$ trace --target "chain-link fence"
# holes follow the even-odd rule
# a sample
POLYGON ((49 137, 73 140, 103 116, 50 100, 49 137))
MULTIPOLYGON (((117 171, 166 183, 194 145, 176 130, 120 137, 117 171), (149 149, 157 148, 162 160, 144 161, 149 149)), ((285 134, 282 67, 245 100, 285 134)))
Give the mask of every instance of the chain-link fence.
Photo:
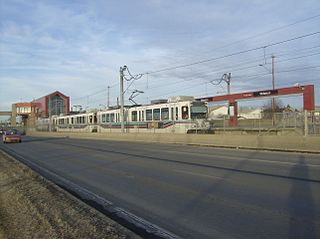
POLYGON ((266 134, 287 134, 291 133, 303 135, 320 135, 320 112, 280 112, 282 113, 277 113, 265 115, 261 114, 253 115, 249 118, 245 118, 239 117, 237 126, 229 126, 229 116, 226 115, 219 118, 210 120, 210 127, 214 129, 216 133, 228 133, 238 131, 236 132, 247 134, 251 133, 266 134))
MULTIPOLYGON (((269 113, 265 115, 261 114, 251 115, 247 118, 242 116, 238 117, 237 126, 231 126, 229 123, 229 116, 225 115, 210 120, 200 119, 181 121, 149 122, 147 123, 143 122, 132 124, 134 123, 125 122, 125 133, 164 133, 183 134, 187 133, 192 134, 248 134, 271 135, 304 135, 302 136, 313 135, 320 136, 320 112, 283 112, 272 114, 269 113)), ((121 126, 119 122, 115 125, 112 124, 96 125, 98 132, 104 133, 121 132, 121 126)), ((57 129, 54 124, 49 127, 49 119, 36 122, 36 131, 56 131, 57 129)), ((60 131, 73 131, 77 132, 80 131, 84 132, 87 130, 78 130, 78 127, 65 126, 67 127, 60 127, 60 131)), ((89 126, 87 132, 92 132, 89 126)))

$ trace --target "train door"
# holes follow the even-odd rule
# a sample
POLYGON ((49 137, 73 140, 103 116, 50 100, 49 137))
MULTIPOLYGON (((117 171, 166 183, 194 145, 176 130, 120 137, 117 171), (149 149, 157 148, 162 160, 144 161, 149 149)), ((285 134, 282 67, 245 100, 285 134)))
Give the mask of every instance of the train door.
POLYGON ((93 116, 93 123, 96 124, 98 123, 98 118, 96 112, 93 116))
POLYGON ((181 109, 181 115, 183 120, 189 119, 189 107, 187 106, 182 106, 181 109))

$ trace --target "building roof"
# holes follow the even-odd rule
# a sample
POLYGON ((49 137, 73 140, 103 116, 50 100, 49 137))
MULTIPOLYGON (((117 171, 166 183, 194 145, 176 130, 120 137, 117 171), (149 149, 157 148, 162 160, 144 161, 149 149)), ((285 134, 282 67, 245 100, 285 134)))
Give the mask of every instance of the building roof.
POLYGON ((37 101, 43 98, 48 97, 55 95, 58 95, 64 98, 68 98, 69 97, 65 95, 58 91, 54 91, 56 92, 53 92, 49 94, 39 98, 33 101, 37 101))

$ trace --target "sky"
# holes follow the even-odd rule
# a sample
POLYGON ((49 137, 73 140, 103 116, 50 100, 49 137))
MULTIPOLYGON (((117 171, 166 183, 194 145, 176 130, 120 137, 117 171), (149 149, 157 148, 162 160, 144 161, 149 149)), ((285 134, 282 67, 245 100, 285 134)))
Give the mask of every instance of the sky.
MULTIPOLYGON (((107 103, 107 89, 109 85, 109 105, 115 105, 119 94, 119 67, 126 65, 133 76, 143 74, 140 79, 125 82, 125 103, 130 104, 128 99, 135 90, 144 91, 133 99, 138 103, 147 103, 154 99, 161 99, 179 95, 191 95, 197 97, 225 94, 227 89, 225 82, 219 83, 223 73, 231 73, 231 93, 256 90, 271 89, 271 56, 275 55, 275 87, 286 87, 298 84, 314 84, 316 104, 320 106, 320 33, 320 0, 314 0, 244 0, 240 1, 192 0, 72 0, 68 1, 62 0, 0 0, 0 110, 10 110, 12 103, 32 101, 57 90, 71 97, 71 106, 80 105, 84 108, 104 108, 107 103)), ((285 104, 291 104, 296 107, 302 107, 302 97, 293 96, 280 99, 285 104)), ((260 101, 249 101, 249 105, 266 104, 260 101)), ((126 71, 126 78, 131 79, 126 71)))

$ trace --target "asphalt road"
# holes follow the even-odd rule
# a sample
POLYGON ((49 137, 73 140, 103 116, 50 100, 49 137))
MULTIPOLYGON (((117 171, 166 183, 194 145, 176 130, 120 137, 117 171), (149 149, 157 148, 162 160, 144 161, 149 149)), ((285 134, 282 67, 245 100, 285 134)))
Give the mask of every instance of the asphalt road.
POLYGON ((0 148, 5 148, 15 152, 45 168, 115 203, 119 206, 183 238, 320 238, 320 155, 291 153, 209 148, 205 147, 196 147, 177 145, 132 143, 124 142, 45 138, 25 137, 22 144, 0 144, 0 148))

